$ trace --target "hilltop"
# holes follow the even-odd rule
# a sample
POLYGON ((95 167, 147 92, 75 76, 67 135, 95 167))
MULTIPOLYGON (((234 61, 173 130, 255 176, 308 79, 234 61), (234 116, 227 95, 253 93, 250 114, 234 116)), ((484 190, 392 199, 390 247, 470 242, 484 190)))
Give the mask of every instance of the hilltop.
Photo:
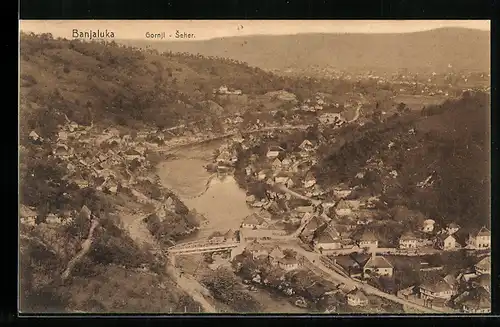
POLYGON ((466 92, 461 99, 446 101, 442 104, 428 106, 422 110, 421 114, 415 112, 393 117, 384 123, 373 123, 356 128, 345 135, 336 135, 337 141, 325 146, 323 155, 315 169, 317 180, 326 187, 340 183, 346 183, 380 197, 381 201, 388 207, 404 206, 421 212, 442 224, 453 222, 465 227, 478 227, 489 224, 489 190, 490 186, 489 149, 489 99, 487 94, 480 93, 470 94, 466 92))
POLYGON ((428 72, 445 73, 449 71, 448 63, 456 70, 489 72, 490 62, 490 32, 461 28, 443 28, 428 31, 400 34, 307 34, 272 36, 262 35, 220 38, 202 41, 156 42, 137 40, 122 40, 121 42, 139 47, 149 47, 162 51, 197 53, 206 56, 215 56, 235 59, 263 69, 272 69, 285 70, 290 68, 302 70, 312 66, 327 67, 351 72, 372 70, 379 73, 390 73, 404 70, 421 73, 428 72))

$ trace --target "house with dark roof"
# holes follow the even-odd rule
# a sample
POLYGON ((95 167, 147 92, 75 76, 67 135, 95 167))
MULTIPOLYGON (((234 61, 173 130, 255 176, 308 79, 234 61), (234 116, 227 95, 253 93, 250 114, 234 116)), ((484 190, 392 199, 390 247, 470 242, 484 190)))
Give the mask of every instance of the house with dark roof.
POLYGON ((488 255, 482 259, 477 263, 474 266, 474 270, 478 275, 487 274, 491 274, 491 256, 488 255))
POLYGON ((446 232, 451 235, 452 234, 456 233, 460 228, 461 227, 457 224, 453 222, 446 226, 446 232))
POLYGON ((340 235, 334 226, 329 225, 328 227, 323 230, 313 239, 313 243, 314 249, 322 253, 324 249, 325 250, 331 250, 340 249, 342 245, 340 238, 340 235))
POLYGON ((437 299, 438 300, 443 300, 448 301, 453 295, 453 289, 444 279, 440 278, 436 280, 423 283, 418 287, 419 289, 420 298, 424 299, 424 301, 432 302, 437 299))
POLYGON ((385 276, 392 277, 394 272, 394 267, 385 257, 381 256, 377 256, 375 252, 371 252, 373 253, 363 266, 363 277, 366 278, 370 276, 385 276))
POLYGON ((370 249, 379 247, 378 246, 378 240, 375 236, 373 232, 369 230, 364 230, 360 237, 358 237, 358 246, 361 248, 366 248, 370 249))
POLYGON ((468 246, 475 249, 489 249, 491 246, 491 234, 490 230, 483 226, 482 228, 477 231, 472 231, 474 232, 469 233, 469 237, 467 243, 468 246))
POLYGON ((251 253, 254 260, 255 259, 262 258, 262 257, 267 256, 269 255, 269 251, 268 248, 261 244, 257 242, 251 242, 245 249, 245 250, 251 253))
POLYGON ((476 288, 481 287, 488 291, 489 292, 491 292, 491 275, 489 274, 483 274, 481 275, 480 275, 475 278, 470 279, 469 281, 472 288, 476 288))
POLYGON ((481 287, 482 288, 477 288, 473 290, 462 300, 460 304, 463 313, 471 313, 475 314, 480 313, 491 313, 491 294, 481 287))

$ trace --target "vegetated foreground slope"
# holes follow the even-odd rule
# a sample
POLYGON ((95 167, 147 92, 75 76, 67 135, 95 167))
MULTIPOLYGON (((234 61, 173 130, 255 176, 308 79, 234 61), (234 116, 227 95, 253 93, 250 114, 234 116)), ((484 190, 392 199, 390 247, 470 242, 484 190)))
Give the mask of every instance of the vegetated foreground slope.
POLYGON ((375 195, 382 195, 381 199, 390 206, 401 205, 419 211, 441 223, 455 222, 464 227, 478 227, 489 224, 490 208, 489 95, 481 93, 470 94, 466 92, 462 98, 425 108, 420 115, 411 114, 393 118, 383 124, 371 124, 358 128, 343 145, 332 145, 316 168, 317 180, 327 186, 341 182, 346 182, 367 188, 375 195), (354 178, 360 172, 365 173, 363 178, 354 178))
MULTIPOLYGON (((96 312, 176 312, 183 311, 198 312, 199 308, 189 295, 179 289, 165 272, 166 259, 158 252, 155 256, 147 246, 138 245, 121 226, 120 207, 138 206, 130 201, 97 188, 96 183, 80 188, 73 171, 88 181, 92 172, 86 161, 90 162, 108 149, 92 148, 94 134, 121 122, 128 135, 135 129, 151 125, 153 117, 147 117, 147 109, 152 111, 151 103, 142 101, 145 94, 161 97, 170 93, 174 99, 163 100, 169 104, 182 98, 181 91, 156 91, 147 78, 153 78, 141 53, 135 50, 97 44, 72 43, 61 40, 54 40, 49 36, 21 35, 20 143, 20 199, 22 217, 36 217, 34 223, 22 222, 20 237, 20 311, 25 312, 56 312, 73 311, 96 312), (83 125, 93 125, 93 129, 86 132, 87 145, 65 132, 65 140, 60 140, 62 126, 68 126, 66 117, 83 125), (80 157, 65 159, 53 155, 58 142, 63 142, 80 157), (63 273, 80 251, 87 247, 91 248, 73 268, 67 279, 63 273), (94 221, 99 221, 91 239, 87 239, 94 221), (43 140, 28 137, 31 132, 38 134, 43 140)), ((187 114, 174 106, 167 106, 163 112, 168 123, 175 123, 178 116, 183 117, 187 114)), ((185 228, 185 221, 177 213, 171 229, 185 228)), ((172 232, 163 230, 162 235, 172 232)))
POLYGON ((459 28, 444 28, 429 31, 399 34, 307 34, 276 36, 256 36, 232 37, 202 41, 167 42, 127 41, 142 48, 148 46, 163 51, 198 53, 203 55, 228 57, 246 62, 253 66, 269 69, 306 69, 311 66, 329 67, 350 72, 372 70, 376 72, 394 72, 404 69, 410 72, 435 72, 440 73, 447 72, 449 63, 455 69, 473 71, 489 71, 490 63, 490 32, 459 28))

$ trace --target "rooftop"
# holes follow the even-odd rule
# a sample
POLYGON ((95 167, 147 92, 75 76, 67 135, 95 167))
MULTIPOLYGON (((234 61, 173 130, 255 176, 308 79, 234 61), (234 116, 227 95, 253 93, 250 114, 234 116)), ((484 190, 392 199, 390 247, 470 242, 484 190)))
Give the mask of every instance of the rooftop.
POLYGON ((486 270, 492 269, 491 268, 491 256, 486 256, 477 263, 476 263, 475 267, 479 269, 486 270))
POLYGON ((420 285, 421 288, 434 292, 441 292, 448 291, 452 290, 451 286, 442 279, 438 279, 437 281, 433 282, 425 282, 420 285))
POLYGON ((250 215, 246 217, 245 217, 242 223, 244 224, 253 225, 259 225, 263 223, 264 221, 264 219, 257 214, 255 213, 254 213, 250 215))
POLYGON ((378 241, 376 237, 375 236, 372 231, 367 230, 366 229, 360 237, 359 240, 362 241, 378 241))
POLYGON ((364 266, 366 268, 371 268, 369 267, 378 268, 393 268, 393 266, 385 257, 381 256, 376 256, 374 257, 370 257, 364 266))

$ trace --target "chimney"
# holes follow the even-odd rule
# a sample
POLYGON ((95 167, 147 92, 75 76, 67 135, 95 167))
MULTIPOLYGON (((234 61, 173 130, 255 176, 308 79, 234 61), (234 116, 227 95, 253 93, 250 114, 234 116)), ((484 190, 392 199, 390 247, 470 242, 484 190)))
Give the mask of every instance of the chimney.
POLYGON ((372 249, 371 254, 371 259, 375 259, 376 255, 376 253, 375 249, 372 249))

